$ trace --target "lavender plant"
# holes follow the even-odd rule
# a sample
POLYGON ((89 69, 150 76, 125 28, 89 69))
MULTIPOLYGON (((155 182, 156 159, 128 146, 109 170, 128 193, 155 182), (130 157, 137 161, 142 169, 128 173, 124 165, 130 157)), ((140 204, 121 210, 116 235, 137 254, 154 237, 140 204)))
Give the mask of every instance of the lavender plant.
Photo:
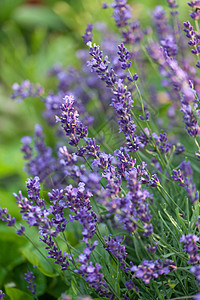
MULTIPOLYGON (((77 53, 83 65, 81 70, 70 67, 54 66, 49 72, 49 76, 55 75, 58 80, 57 92, 48 91, 40 98, 45 104, 43 115, 50 127, 56 134, 56 141, 53 146, 46 145, 43 130, 40 125, 36 125, 33 139, 28 136, 22 137, 22 151, 26 160, 25 167, 29 177, 26 182, 27 192, 14 193, 22 218, 20 222, 10 215, 6 208, 0 209, 0 218, 7 226, 15 228, 17 234, 28 239, 29 243, 22 255, 45 276, 58 278, 57 282, 63 282, 58 288, 60 298, 67 299, 87 296, 96 299, 200 299, 199 212, 199 159, 200 155, 199 136, 199 103, 200 83, 198 75, 199 69, 199 1, 190 1, 188 4, 192 11, 190 15, 193 20, 187 21, 182 25, 178 18, 178 6, 175 0, 166 2, 167 8, 156 6, 152 14, 152 27, 144 28, 133 17, 130 5, 124 0, 116 0, 110 6, 114 20, 119 31, 118 34, 104 33, 102 47, 93 41, 93 24, 88 24, 83 39, 87 47, 77 53), (30 233, 31 228, 37 238, 33 239, 30 233), (168 21, 166 9, 171 13, 168 21), (194 21, 196 29, 190 24, 194 21), (184 37, 184 31, 190 42, 184 37), (95 100, 96 106, 91 105, 95 100), (113 132, 109 127, 111 123, 113 132)), ((33 87, 27 80, 20 85, 14 84, 12 98, 24 99, 29 96, 39 96, 42 90, 41 86, 33 87)), ((39 294, 34 273, 29 271, 24 275, 30 291, 35 299, 39 294)), ((105 2, 102 9, 109 9, 109 5, 105 2)), ((1 291, 1 299, 5 295, 1 291)))

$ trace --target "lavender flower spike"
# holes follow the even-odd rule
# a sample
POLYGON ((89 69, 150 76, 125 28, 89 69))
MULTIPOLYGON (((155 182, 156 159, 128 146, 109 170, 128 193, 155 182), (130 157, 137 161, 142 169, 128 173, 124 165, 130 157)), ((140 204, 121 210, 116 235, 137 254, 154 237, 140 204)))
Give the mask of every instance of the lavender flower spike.
POLYGON ((6 294, 1 291, 3 290, 0 290, 0 300, 4 299, 5 295, 6 294))
POLYGON ((92 24, 88 24, 84 35, 82 36, 85 44, 86 44, 91 41, 92 41, 93 33, 92 35, 93 25, 92 24))
POLYGON ((10 227, 15 226, 16 222, 15 217, 11 217, 11 216, 8 212, 7 208, 6 208, 1 209, 0 207, 0 218, 3 222, 7 222, 7 224, 6 225, 10 227))
POLYGON ((24 274, 24 278, 27 282, 28 283, 27 288, 28 289, 29 289, 34 296, 36 293, 36 285, 37 284, 33 283, 35 279, 35 277, 32 272, 28 271, 26 271, 28 272, 24 274))
POLYGON ((199 262, 200 262, 200 255, 197 254, 198 248, 196 244, 199 240, 199 237, 195 235, 190 234, 188 235, 183 235, 179 241, 184 243, 184 246, 183 251, 184 251, 189 254, 190 258, 188 262, 189 263, 193 264, 193 265, 199 262))
POLYGON ((37 97, 41 95, 42 95, 43 91, 43 87, 38 84, 34 84, 36 85, 31 84, 29 80, 26 80, 22 82, 20 86, 18 83, 14 83, 12 87, 13 93, 11 97, 13 98, 11 99, 17 99, 20 101, 21 101, 26 98, 31 97, 37 97))
POLYGON ((118 46, 119 50, 118 52, 119 58, 120 63, 121 61, 121 68, 125 70, 125 69, 130 68, 132 63, 127 60, 130 58, 130 54, 128 50, 126 48, 122 42, 121 45, 118 46))
POLYGON ((112 4, 113 9, 114 7, 113 17, 116 23, 116 24, 119 28, 123 28, 125 26, 129 24, 129 20, 131 17, 132 16, 130 6, 128 5, 126 0, 115 0, 115 3, 112 4))
POLYGON ((77 111, 75 110, 73 105, 74 103, 74 96, 72 95, 66 95, 64 98, 64 104, 62 104, 61 109, 62 113, 60 117, 56 117, 57 122, 61 122, 66 134, 69 138, 70 140, 69 144, 75 146, 77 146, 80 140, 86 137, 88 133, 87 127, 83 125, 83 124, 79 119, 79 115, 77 111))

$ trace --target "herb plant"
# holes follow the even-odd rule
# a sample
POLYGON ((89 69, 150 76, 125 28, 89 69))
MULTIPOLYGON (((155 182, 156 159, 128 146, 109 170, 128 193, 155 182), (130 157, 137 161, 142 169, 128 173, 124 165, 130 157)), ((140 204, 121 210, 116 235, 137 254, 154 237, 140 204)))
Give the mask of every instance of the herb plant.
POLYGON ((189 1, 190 20, 180 24, 178 6, 175 0, 167 0, 167 11, 161 6, 156 6, 152 14, 152 22, 151 27, 142 28, 139 22, 133 18, 134 13, 126 0, 116 0, 110 5, 104 3, 102 8, 111 10, 117 29, 116 33, 111 33, 105 24, 88 24, 83 39, 86 47, 76 53, 82 64, 81 70, 72 66, 65 68, 58 64, 52 67, 47 76, 57 76, 57 87, 47 92, 39 85, 34 85, 27 80, 20 84, 14 83, 12 98, 21 101, 28 97, 39 97, 45 105, 43 116, 55 137, 50 146, 46 144, 43 129, 39 124, 35 125, 34 137, 23 136, 21 149, 25 160, 25 169, 29 177, 26 182, 27 193, 14 193, 22 218, 18 220, 11 216, 6 208, 0 208, 0 219, 9 226, 14 228, 21 239, 26 238, 28 243, 23 244, 22 254, 26 267, 24 278, 27 283, 28 291, 15 280, 16 286, 11 288, 7 283, 0 294, 0 300, 8 296, 12 299, 20 295, 37 299, 51 295, 52 299, 187 299, 200 299, 199 210, 199 173, 200 147, 199 143, 200 87, 199 73, 200 33, 198 21, 200 17, 200 1, 189 1), (93 36, 94 27, 102 37, 101 45, 96 45, 93 36))

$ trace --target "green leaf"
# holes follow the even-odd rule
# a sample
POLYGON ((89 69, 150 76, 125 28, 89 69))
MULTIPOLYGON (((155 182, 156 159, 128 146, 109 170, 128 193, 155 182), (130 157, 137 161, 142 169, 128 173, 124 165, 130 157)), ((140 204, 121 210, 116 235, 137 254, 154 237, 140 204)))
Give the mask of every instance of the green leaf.
POLYGON ((52 29, 57 30, 66 29, 66 25, 62 22, 61 18, 56 14, 48 7, 43 6, 35 7, 27 5, 25 6, 18 7, 15 11, 13 15, 13 19, 21 25, 23 26, 32 27, 36 27, 40 26, 44 27, 48 27, 52 29))
POLYGON ((45 258, 46 254, 43 248, 42 247, 38 247, 38 250, 30 245, 29 245, 25 248, 24 248, 21 250, 24 257, 33 265, 37 265, 37 266, 40 271, 40 272, 49 277, 55 277, 59 275, 57 271, 56 270, 56 265, 54 268, 53 262, 49 258, 45 258))
POLYGON ((3 242, 0 240, 1 245, 0 250, 0 262, 1 268, 4 267, 5 267, 6 270, 10 271, 16 266, 23 262, 23 258, 20 254, 20 249, 18 244, 17 243, 4 241, 3 242))
POLYGON ((50 295, 56 298, 57 300, 61 294, 64 293, 67 295, 72 295, 69 290, 70 290, 68 285, 58 277, 57 278, 53 278, 51 282, 48 286, 48 290, 46 292, 50 295), (66 290, 67 288, 67 292, 66 290))
POLYGON ((31 300, 33 299, 32 296, 31 296, 27 293, 25 293, 25 292, 13 287, 9 287, 7 284, 5 287, 6 296, 7 294, 10 298, 10 300, 31 300))
POLYGON ((5 278, 7 275, 8 274, 8 270, 5 268, 1 267, 0 270, 0 287, 3 285, 5 278))
POLYGON ((24 245, 26 243, 26 239, 22 236, 17 235, 15 229, 7 226, 4 224, 0 224, 0 243, 2 243, 2 241, 5 241, 14 243, 20 246, 24 245))
POLYGON ((75 284, 76 280, 74 276, 73 275, 73 279, 74 279, 71 283, 72 290, 75 295, 77 296, 78 294, 77 286, 79 286, 75 284))
POLYGON ((1 0, 0 3, 0 22, 5 21, 8 17, 9 19, 10 15, 15 8, 20 4, 24 2, 26 0, 1 0))

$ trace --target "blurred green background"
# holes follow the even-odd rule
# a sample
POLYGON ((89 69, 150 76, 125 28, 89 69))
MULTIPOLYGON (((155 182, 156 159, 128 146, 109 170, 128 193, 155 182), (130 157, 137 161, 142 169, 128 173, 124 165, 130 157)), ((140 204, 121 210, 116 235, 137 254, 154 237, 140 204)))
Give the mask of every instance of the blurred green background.
MULTIPOLYGON (((10 99, 11 92, 11 87, 14 82, 20 83, 27 78, 34 83, 39 83, 44 86, 46 92, 50 89, 54 87, 54 83, 46 75, 48 70, 55 62, 62 62, 63 66, 73 65, 80 66, 75 54, 78 49, 85 47, 82 40, 82 36, 88 23, 94 23, 100 21, 105 21, 112 30, 117 31, 114 25, 114 21, 111 17, 112 13, 112 9, 102 10, 101 8, 104 1, 98 0, 67 0, 63 1, 47 0, 37 0, 33 1, 17 0, 0 0, 0 147, 0 206, 9 208, 10 212, 16 215, 17 209, 12 193, 24 188, 25 184, 26 175, 23 169, 23 159, 20 150, 20 140, 23 135, 33 135, 34 123, 39 123, 45 126, 45 122, 41 117, 41 112, 43 105, 38 99, 29 99, 19 103, 10 99)), ((133 0, 128 2, 133 8, 134 17, 140 19, 144 26, 149 24, 154 6, 160 4, 167 8, 167 1, 163 0, 133 0)), ((178 1, 181 6, 181 20, 186 20, 188 13, 187 1, 178 1)), ((98 37, 94 36, 94 40, 98 42, 98 37)))

